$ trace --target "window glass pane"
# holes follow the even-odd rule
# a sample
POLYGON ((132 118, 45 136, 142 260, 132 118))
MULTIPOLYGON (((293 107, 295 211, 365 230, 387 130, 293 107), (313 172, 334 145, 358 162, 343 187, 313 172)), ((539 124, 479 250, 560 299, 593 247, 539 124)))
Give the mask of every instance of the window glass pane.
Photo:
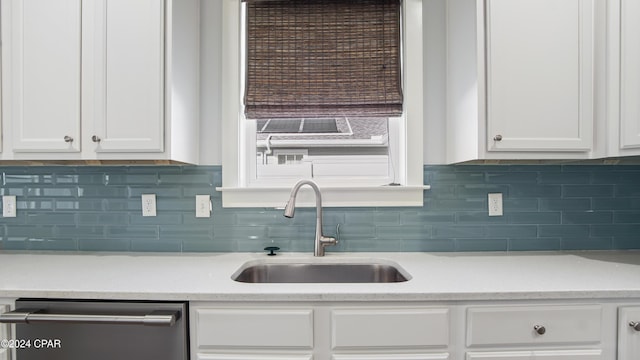
POLYGON ((256 141, 256 175, 257 179, 278 177, 285 178, 290 177, 297 178, 304 177, 317 179, 322 178, 361 177, 386 179, 390 177, 390 153, 388 119, 384 118, 352 119, 342 118, 322 119, 295 119, 284 123, 280 120, 265 120, 257 122, 256 141))

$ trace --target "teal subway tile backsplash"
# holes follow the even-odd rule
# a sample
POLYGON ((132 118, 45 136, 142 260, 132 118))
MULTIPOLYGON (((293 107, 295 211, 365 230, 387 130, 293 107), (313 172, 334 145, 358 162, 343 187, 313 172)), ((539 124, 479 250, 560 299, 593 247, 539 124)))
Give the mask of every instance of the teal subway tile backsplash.
POLYGON ((589 211, 585 212, 565 211, 562 216, 562 224, 611 224, 613 221, 613 211, 589 211))
POLYGON ((472 239, 460 239, 456 240, 456 251, 508 251, 508 239, 492 238, 474 238, 472 239))
POLYGON ((613 245, 613 241, 612 237, 593 237, 587 238, 581 237, 571 238, 573 237, 568 237, 562 240, 563 244, 562 245, 564 249, 569 250, 606 250, 611 249, 613 245))
POLYGON ((592 185, 562 185, 562 193, 563 197, 568 198, 591 198, 600 197, 609 198, 614 196, 614 184, 606 184, 599 185, 596 184, 592 185))
POLYGON ((539 184, 521 183, 517 183, 509 186, 509 195, 516 198, 539 198, 541 199, 550 198, 554 199, 562 196, 562 185, 547 185, 539 184))
MULTIPOLYGON (((432 188, 424 192, 424 207, 364 208, 325 208, 323 229, 329 235, 336 235, 336 226, 340 224, 340 243, 328 251, 526 251, 551 250, 640 249, 640 165, 452 165, 424 167, 424 182, 432 188), (489 217, 487 213, 487 193, 498 192, 503 194, 504 217, 489 217)), ((36 251, 213 252, 261 251, 264 246, 277 245, 284 251, 312 252, 315 221, 315 208, 300 208, 293 219, 284 218, 281 210, 262 208, 238 209, 221 208, 221 194, 214 189, 221 185, 222 171, 221 166, 12 166, 0 168, 0 195, 17 195, 17 218, 0 218, 0 249, 36 251), (212 200, 213 213, 211 218, 195 218, 195 194, 209 194, 212 200), (156 193, 158 217, 142 217, 140 194, 156 193)))
POLYGON ((584 224, 586 225, 538 225, 538 237, 560 237, 564 238, 569 237, 580 238, 584 238, 585 240, 591 236, 591 230, 592 226, 584 224))
POLYGON ((640 211, 631 211, 627 212, 623 211, 618 211, 614 216, 614 223, 637 223, 640 218, 640 211))

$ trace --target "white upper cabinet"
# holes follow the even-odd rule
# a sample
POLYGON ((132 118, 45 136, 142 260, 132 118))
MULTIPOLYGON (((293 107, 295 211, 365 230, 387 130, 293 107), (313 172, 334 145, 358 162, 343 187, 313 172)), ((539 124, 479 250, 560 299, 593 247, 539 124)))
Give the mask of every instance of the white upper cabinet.
POLYGON ((637 20, 640 16, 640 3, 636 0, 610 0, 608 4, 608 71, 608 87, 607 91, 608 103, 609 144, 607 156, 640 155, 640 24, 637 20))
POLYGON ((92 119, 93 130, 89 137, 97 152, 130 151, 139 151, 162 152, 164 144, 164 2, 157 0, 138 0, 134 1, 122 0, 88 1, 85 7, 87 17, 91 19, 85 32, 93 37, 87 40, 90 45, 85 57, 90 72, 85 78, 86 92, 93 92, 87 103, 85 117, 92 119))
POLYGON ((620 149, 640 149, 640 22, 637 21, 640 17, 640 2, 633 0, 621 0, 621 30, 620 93, 621 97, 620 102, 620 149))
POLYGON ((594 84, 595 58, 596 0, 448 0, 448 21, 447 162, 457 162, 482 159, 579 159, 592 157, 594 148, 594 116, 595 98, 594 84))
POLYGON ((487 130, 487 151, 589 151, 592 145, 593 135, 593 0, 487 0, 486 6, 487 130))
POLYGON ((1 158, 7 160, 133 160, 172 161, 198 163, 199 43, 199 2, 194 0, 8 0, 2 2, 3 74, 3 126, 13 136, 5 141, 1 158))
POLYGON ((13 148, 14 152, 77 152, 81 150, 80 138, 81 106, 81 12, 82 6, 80 0, 29 0, 27 1, 11 1, 10 6, 3 8, 3 30, 10 28, 10 34, 3 36, 3 80, 8 86, 3 88, 3 98, 5 113, 4 120, 12 122, 12 132, 13 148))

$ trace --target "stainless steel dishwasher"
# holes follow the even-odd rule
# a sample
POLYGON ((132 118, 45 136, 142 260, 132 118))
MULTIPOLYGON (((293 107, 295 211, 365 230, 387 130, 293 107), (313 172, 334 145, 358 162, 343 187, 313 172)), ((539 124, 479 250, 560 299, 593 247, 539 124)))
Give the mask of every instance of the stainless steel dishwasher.
POLYGON ((17 360, 114 360, 188 360, 187 304, 183 302, 83 301, 78 300, 20 299, 16 301, 16 310, 0 314, 0 322, 16 324, 16 333, 11 345, 16 349, 17 360))

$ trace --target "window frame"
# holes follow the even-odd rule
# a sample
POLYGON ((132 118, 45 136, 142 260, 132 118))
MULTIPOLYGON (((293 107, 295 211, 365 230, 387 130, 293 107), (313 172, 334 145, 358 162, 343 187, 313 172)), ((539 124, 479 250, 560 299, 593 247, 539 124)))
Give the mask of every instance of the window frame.
MULTIPOLYGON (((403 146, 399 150, 401 154, 397 170, 404 184, 398 186, 374 186, 347 181, 343 184, 321 186, 324 206, 337 207, 380 206, 423 206, 423 190, 430 188, 423 184, 422 136, 423 132, 423 79, 422 0, 403 0, 401 10, 402 18, 404 118, 404 122, 393 122, 403 136, 403 146)), ((287 200, 294 181, 289 181, 277 186, 252 187, 247 184, 247 171, 244 159, 251 159, 255 162, 255 151, 247 153, 248 146, 240 128, 246 125, 242 120, 242 95, 241 50, 242 38, 241 0, 222 0, 222 89, 222 149, 222 187, 217 188, 222 194, 223 207, 283 207, 287 200)), ((298 200, 298 206, 315 206, 315 200, 311 191, 302 191, 298 200)))

